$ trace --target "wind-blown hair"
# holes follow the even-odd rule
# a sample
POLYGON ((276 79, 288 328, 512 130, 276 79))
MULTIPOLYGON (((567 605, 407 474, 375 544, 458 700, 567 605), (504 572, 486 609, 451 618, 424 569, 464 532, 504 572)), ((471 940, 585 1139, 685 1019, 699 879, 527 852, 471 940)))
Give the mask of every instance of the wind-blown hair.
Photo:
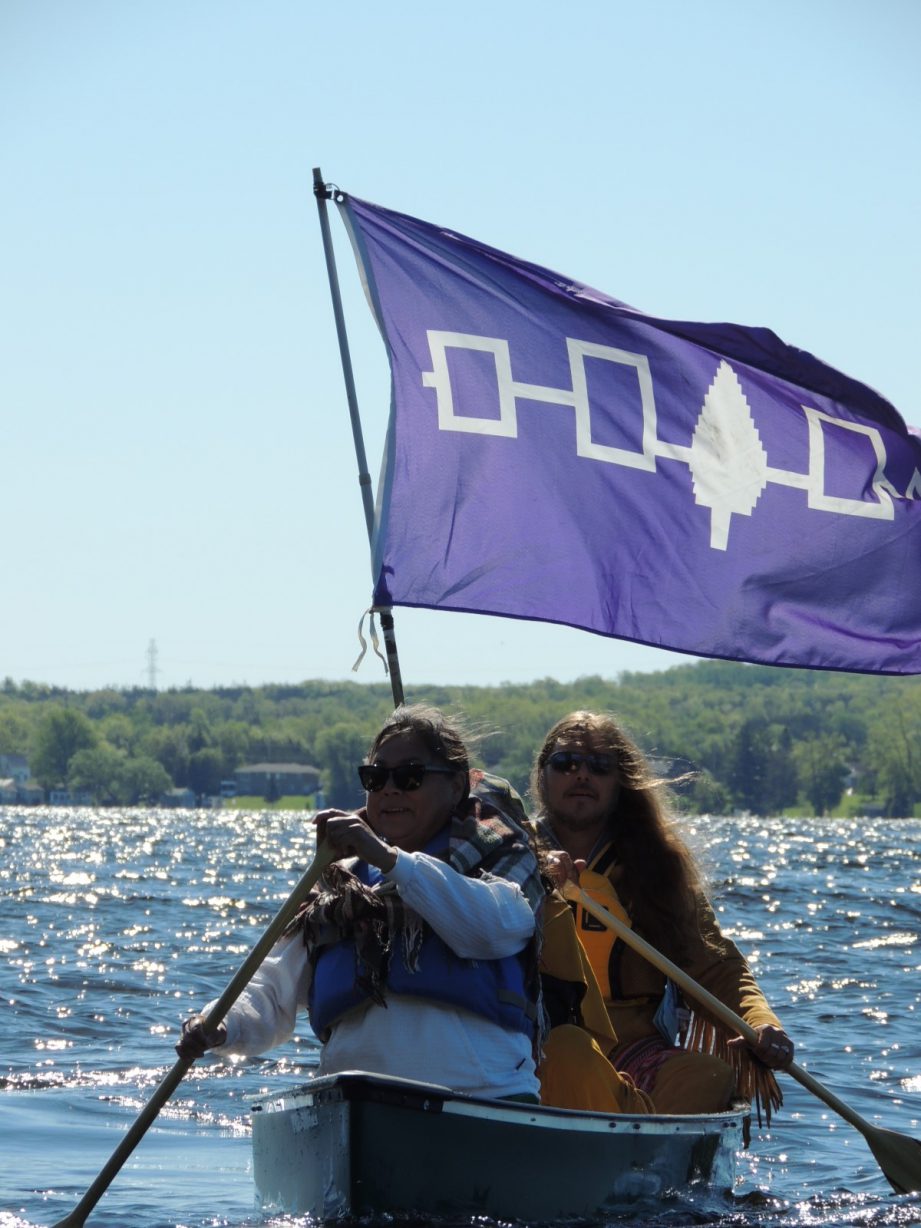
POLYGON ((468 736, 461 722, 456 718, 449 718, 439 709, 432 706, 417 704, 397 707, 374 739, 368 751, 367 762, 373 762, 376 754, 387 740, 400 734, 415 734, 421 739, 429 751, 440 764, 454 768, 463 775, 465 783, 462 801, 469 795, 469 756, 466 744, 468 736))
POLYGON ((639 933, 674 957, 684 954, 690 930, 697 931, 697 901, 704 889, 702 876, 692 852, 678 832, 664 781, 655 779, 641 750, 611 714, 577 710, 560 720, 549 731, 536 758, 531 775, 531 794, 538 808, 538 817, 553 818, 547 811, 544 773, 548 758, 557 749, 581 746, 613 756, 620 787, 610 818, 621 871, 615 885, 639 933))

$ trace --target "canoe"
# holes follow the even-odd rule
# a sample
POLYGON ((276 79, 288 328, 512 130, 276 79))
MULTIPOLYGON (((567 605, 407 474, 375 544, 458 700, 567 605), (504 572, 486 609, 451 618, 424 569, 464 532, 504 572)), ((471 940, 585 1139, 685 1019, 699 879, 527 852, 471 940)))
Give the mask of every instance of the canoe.
POLYGON ((745 1103, 721 1113, 683 1116, 608 1115, 463 1096, 443 1087, 358 1071, 321 1078, 257 1101, 251 1106, 253 1159, 257 1200, 262 1210, 310 1216, 317 1221, 379 1215, 480 1216, 536 1222, 596 1218, 695 1184, 728 1191, 733 1185, 736 1152, 747 1143, 749 1106, 745 1103))

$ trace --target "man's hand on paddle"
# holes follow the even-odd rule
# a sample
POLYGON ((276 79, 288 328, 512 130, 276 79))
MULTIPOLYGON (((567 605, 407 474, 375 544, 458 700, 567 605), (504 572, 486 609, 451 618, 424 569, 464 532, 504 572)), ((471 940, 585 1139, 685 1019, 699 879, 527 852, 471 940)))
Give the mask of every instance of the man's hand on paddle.
MULTIPOLYGON (((783 1069, 789 1066, 794 1056, 794 1043, 783 1030, 772 1025, 765 1025, 756 1029, 757 1043, 750 1046, 752 1051, 759 1060, 772 1069, 783 1069)), ((738 1036, 729 1042, 730 1047, 744 1046, 747 1042, 738 1036)))
POLYGON ((567 881, 572 881, 578 885, 581 872, 586 868, 586 861, 582 859, 573 860, 567 852, 561 849, 555 849, 547 853, 543 859, 541 868, 556 888, 560 890, 567 881))

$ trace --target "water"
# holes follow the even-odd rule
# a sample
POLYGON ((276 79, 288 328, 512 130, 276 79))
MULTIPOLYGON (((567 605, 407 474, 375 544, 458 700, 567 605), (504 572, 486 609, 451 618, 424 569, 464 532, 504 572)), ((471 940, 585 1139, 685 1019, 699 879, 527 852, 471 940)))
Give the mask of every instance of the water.
MULTIPOLYGON (((304 814, 125 810, 0 809, 0 1012, 0 1228, 53 1224, 72 1209, 175 1059, 172 1046, 180 1019, 221 991, 310 861, 314 833, 304 814)), ((770 1000, 797 1042, 799 1061, 870 1121, 921 1139, 921 821, 707 819, 694 821, 694 837, 711 873, 723 926, 750 958, 770 1000)), ((309 1077, 317 1061, 316 1043, 305 1024, 292 1043, 267 1058, 224 1065, 210 1060, 195 1067, 86 1222, 104 1228, 265 1228, 296 1223, 254 1211, 247 1104, 251 1097, 309 1077)), ((707 1193, 656 1208, 640 1222, 659 1225, 820 1226, 921 1224, 921 1196, 895 1197, 861 1136, 792 1081, 785 1079, 786 1106, 769 1131, 755 1129, 752 1148, 740 1157, 737 1187, 729 1201, 707 1193)))

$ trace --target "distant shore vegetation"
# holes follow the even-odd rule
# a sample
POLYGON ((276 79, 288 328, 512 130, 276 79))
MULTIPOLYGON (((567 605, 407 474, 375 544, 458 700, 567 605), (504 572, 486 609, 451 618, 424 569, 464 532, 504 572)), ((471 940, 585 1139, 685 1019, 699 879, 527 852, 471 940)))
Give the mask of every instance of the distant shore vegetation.
MULTIPOLYGON (((474 764, 506 777, 525 794, 534 753, 547 729, 562 715, 579 707, 612 711, 628 727, 664 780, 693 772, 693 780, 679 788, 681 809, 691 813, 816 814, 910 816, 921 812, 921 680, 779 669, 716 661, 693 663, 657 673, 626 673, 611 681, 592 675, 567 684, 547 678, 523 685, 409 687, 406 701, 433 704, 463 717, 477 734, 474 764)), ((302 763, 318 768, 326 804, 351 807, 361 801, 355 768, 392 706, 389 684, 311 681, 295 684, 154 691, 142 688, 76 691, 7 678, 0 686, 0 755, 26 755, 33 777, 46 789, 68 787, 104 806, 154 802, 171 788, 187 788, 198 798, 215 796, 245 763, 302 763)))

